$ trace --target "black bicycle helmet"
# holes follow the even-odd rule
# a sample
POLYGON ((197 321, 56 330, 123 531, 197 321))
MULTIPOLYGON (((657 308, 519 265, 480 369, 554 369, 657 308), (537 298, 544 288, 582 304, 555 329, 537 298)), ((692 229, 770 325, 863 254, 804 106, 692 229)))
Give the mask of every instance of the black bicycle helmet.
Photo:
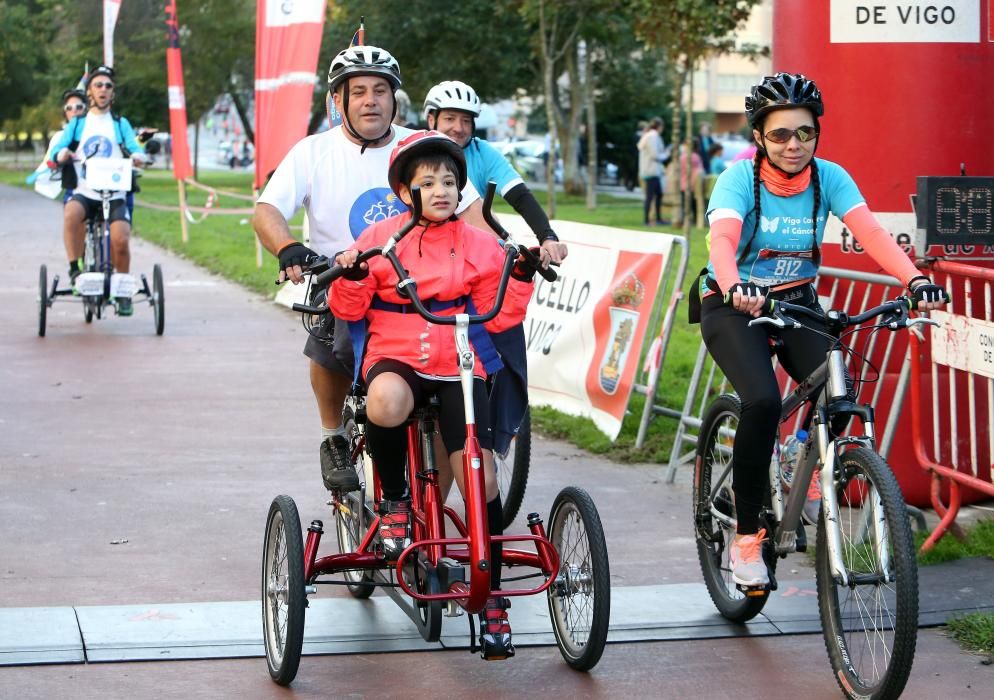
POLYGON ((813 81, 800 74, 780 73, 764 77, 761 83, 752 87, 751 92, 745 99, 745 113, 751 126, 757 129, 767 114, 778 109, 802 107, 810 109, 816 119, 824 114, 824 107, 820 91, 813 81))
POLYGON ((400 140, 391 153, 388 171, 388 181, 393 192, 399 196, 400 183, 408 163, 415 157, 422 157, 437 153, 445 153, 452 157, 458 169, 457 176, 458 187, 460 191, 467 185, 467 167, 463 149, 451 138, 434 130, 421 130, 413 133, 400 140))
POLYGON ((115 72, 113 68, 104 65, 100 65, 88 74, 86 81, 87 90, 92 82, 97 76, 104 76, 112 80, 115 80, 115 72))
POLYGON ((386 50, 373 46, 353 46, 338 53, 331 63, 328 73, 328 86, 330 91, 334 92, 341 83, 348 78, 366 75, 379 76, 389 80, 393 90, 397 90, 401 85, 401 77, 399 65, 395 58, 386 50))
POLYGON ((64 91, 62 95, 62 101, 64 105, 70 98, 75 97, 81 100, 86 104, 86 95, 84 91, 78 88, 72 88, 64 91))

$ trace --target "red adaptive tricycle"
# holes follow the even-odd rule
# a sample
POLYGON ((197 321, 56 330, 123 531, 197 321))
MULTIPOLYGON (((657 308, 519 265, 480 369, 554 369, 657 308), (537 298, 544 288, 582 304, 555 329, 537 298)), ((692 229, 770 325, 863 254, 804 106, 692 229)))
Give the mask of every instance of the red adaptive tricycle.
MULTIPOLYGON (((380 586, 405 610, 427 642, 440 639, 443 610, 450 618, 469 612, 471 650, 475 650, 474 614, 482 610, 490 596, 524 596, 546 592, 555 638, 565 661, 576 670, 589 670, 600 660, 606 641, 610 611, 610 580, 608 555, 599 515, 590 496, 580 488, 565 487, 553 501, 548 536, 538 512, 527 515, 529 534, 491 536, 488 530, 482 456, 477 437, 471 390, 475 357, 468 333, 470 324, 486 323, 499 312, 515 260, 522 254, 544 274, 555 278, 555 271, 541 269, 535 256, 525 245, 517 245, 489 213, 494 189, 491 182, 483 207, 489 224, 502 238, 506 257, 494 307, 487 314, 442 316, 431 313, 418 295, 416 286, 396 255, 395 246, 421 217, 420 196, 413 190, 413 217, 385 246, 362 252, 360 262, 381 254, 390 261, 416 312, 431 323, 454 326, 466 416, 466 438, 463 462, 465 490, 465 520, 442 500, 433 445, 436 421, 436 400, 416 408, 408 423, 407 479, 411 494, 411 543, 394 562, 385 558, 378 539, 381 488, 365 447, 365 398, 357 393, 348 399, 342 420, 350 438, 352 462, 363 486, 357 492, 330 492, 339 553, 317 557, 324 529, 321 520, 312 521, 303 542, 297 507, 288 495, 277 496, 270 507, 266 528, 262 576, 263 631, 268 665, 273 681, 285 686, 295 678, 301 656, 307 596, 316 592, 316 583, 345 585, 353 596, 364 600, 380 586), (503 565, 532 571, 523 575, 503 578, 505 582, 538 579, 533 587, 491 591, 490 541, 504 542, 503 565), (341 572, 341 581, 320 578, 341 572), (529 545, 532 549, 512 549, 509 544, 529 545)), ((344 273, 343 267, 312 263, 312 286, 322 288, 344 273)), ((311 315, 329 312, 327 306, 294 305, 294 310, 311 315)))

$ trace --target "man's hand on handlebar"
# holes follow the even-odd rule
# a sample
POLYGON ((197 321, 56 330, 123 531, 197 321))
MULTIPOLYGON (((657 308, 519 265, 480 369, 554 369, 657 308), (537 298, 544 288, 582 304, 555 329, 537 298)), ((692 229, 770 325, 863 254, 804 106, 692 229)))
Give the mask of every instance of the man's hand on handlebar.
POLYGON ((551 264, 559 264, 563 262, 569 253, 566 245, 556 240, 551 239, 547 239, 541 244, 540 253, 543 268, 547 268, 551 264))
POLYGON ((767 288, 750 282, 734 284, 724 295, 724 301, 740 312, 746 313, 758 318, 762 313, 768 290, 767 288))
POLYGON ((304 268, 310 259, 318 257, 315 252, 297 241, 293 241, 280 249, 278 253, 280 272, 278 285, 288 280, 295 284, 299 284, 304 281, 304 268))
POLYGON ((335 259, 335 263, 346 270, 342 275, 343 278, 354 281, 359 281, 366 278, 369 274, 368 263, 364 262, 355 264, 362 251, 350 249, 336 255, 335 259))

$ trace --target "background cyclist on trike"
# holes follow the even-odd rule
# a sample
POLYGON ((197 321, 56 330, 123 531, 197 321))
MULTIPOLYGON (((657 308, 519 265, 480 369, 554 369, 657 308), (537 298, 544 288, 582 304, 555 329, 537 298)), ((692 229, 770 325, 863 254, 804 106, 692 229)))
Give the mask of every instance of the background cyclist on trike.
MULTIPOLYGON (((84 169, 78 167, 73 161, 78 160, 78 154, 88 159, 101 158, 130 158, 136 166, 145 163, 144 152, 129 121, 111 111, 114 99, 114 70, 106 66, 100 66, 91 72, 87 79, 86 88, 89 109, 85 116, 74 117, 65 128, 60 139, 53 146, 49 158, 64 166, 63 186, 74 191, 64 208, 64 241, 69 264, 70 282, 75 281, 81 270, 79 261, 83 255, 86 219, 93 219, 102 205, 101 195, 88 186, 84 169)), ((130 250, 131 216, 126 204, 126 191, 117 191, 110 195, 110 216, 111 253, 113 268, 120 273, 128 273, 130 269, 130 250)), ((114 299, 118 314, 129 317, 133 312, 131 296, 122 296, 114 299)))
MULTIPOLYGON (((336 263, 353 270, 332 284, 330 307, 337 317, 353 322, 365 320, 369 326, 361 372, 367 388, 366 440, 382 486, 380 533, 385 557, 396 558, 410 543, 410 496, 405 477, 408 416, 431 394, 438 395, 440 430, 451 470, 462 491, 462 460, 466 434, 454 336, 448 327, 431 324, 412 311, 409 301, 398 293, 395 272, 386 257, 375 257, 355 267, 356 256, 363 250, 384 245, 411 216, 405 213, 369 227, 352 247, 336 257, 336 263)), ((412 186, 420 188, 423 208, 419 226, 396 246, 397 255, 412 277, 418 280, 418 292, 434 314, 485 313, 493 306, 505 256, 491 234, 452 217, 467 176, 462 147, 438 132, 422 131, 403 139, 392 153, 388 176, 392 190, 410 207, 412 186)), ((503 519, 493 460, 493 441, 483 363, 490 341, 486 331, 469 334, 477 353, 472 394, 485 475, 487 523, 491 536, 503 534, 503 519)), ((481 615, 480 645, 486 658, 502 658, 513 655, 506 598, 491 597, 481 615)), ((518 264, 500 313, 482 328, 497 332, 522 322, 531 293, 534 269, 518 264)), ((491 590, 500 589, 501 543, 491 543, 491 590)))

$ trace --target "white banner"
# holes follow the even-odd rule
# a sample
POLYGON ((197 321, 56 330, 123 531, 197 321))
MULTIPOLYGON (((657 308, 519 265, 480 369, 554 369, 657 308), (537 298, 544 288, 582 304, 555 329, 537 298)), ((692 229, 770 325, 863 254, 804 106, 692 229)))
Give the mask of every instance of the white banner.
POLYGON ((114 59, 113 40, 114 32, 122 0, 104 0, 103 7, 104 54, 104 65, 112 68, 114 59))
POLYGON ((950 314, 943 311, 932 311, 929 316, 943 325, 931 328, 931 344, 932 358, 935 363, 994 379, 994 323, 974 318, 950 314))
POLYGON ((980 39, 980 0, 943 0, 937 3, 902 0, 832 0, 830 14, 831 43, 978 43, 980 39))
MULTIPOLYGON (((625 414, 654 303, 673 243, 672 235, 649 233, 556 220, 553 226, 561 240, 569 246, 569 257, 558 270, 559 280, 551 283, 536 275, 536 285, 524 326, 527 346, 530 404, 549 405, 568 414, 589 417, 611 440, 617 437, 625 414)), ((521 217, 501 215, 501 223, 520 241, 535 239, 521 217)))

